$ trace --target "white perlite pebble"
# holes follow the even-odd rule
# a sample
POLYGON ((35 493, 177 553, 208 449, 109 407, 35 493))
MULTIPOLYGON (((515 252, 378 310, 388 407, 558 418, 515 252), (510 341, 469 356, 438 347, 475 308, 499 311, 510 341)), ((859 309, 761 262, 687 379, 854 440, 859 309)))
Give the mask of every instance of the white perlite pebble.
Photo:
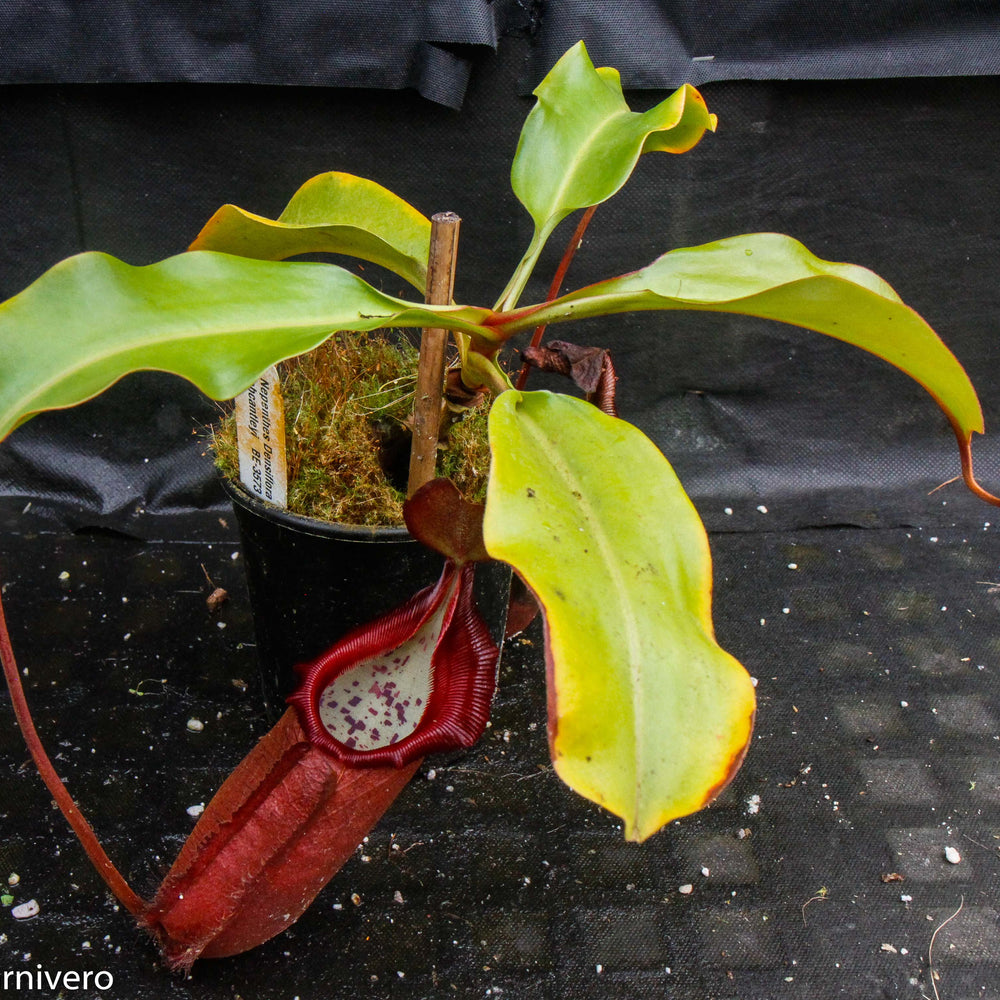
POLYGON ((200 719, 191 717, 187 722, 187 728, 189 731, 198 733, 204 731, 204 724, 200 719))
POLYGON ((678 887, 678 892, 682 894, 687 895, 693 893, 694 888, 692 884, 688 883, 678 887))
POLYGON ((945 859, 952 864, 959 864, 961 861, 961 856, 958 850, 952 846, 947 846, 944 850, 945 859))
POLYGON ((186 809, 188 815, 193 818, 198 818, 204 813, 205 809, 204 802, 191 806, 186 809))
POLYGON ((40 907, 38 903, 34 898, 24 903, 12 908, 11 914, 15 919, 20 920, 27 919, 38 915, 40 911, 40 907))

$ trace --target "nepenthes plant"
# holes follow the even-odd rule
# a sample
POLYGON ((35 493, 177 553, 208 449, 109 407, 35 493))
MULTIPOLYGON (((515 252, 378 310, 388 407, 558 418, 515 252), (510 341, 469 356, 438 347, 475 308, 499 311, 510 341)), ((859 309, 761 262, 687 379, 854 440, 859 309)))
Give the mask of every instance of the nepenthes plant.
POLYGON ((630 111, 616 70, 593 67, 582 42, 568 51, 539 85, 512 163, 512 188, 534 223, 529 246, 492 306, 421 302, 387 295, 340 264, 287 259, 325 251, 376 263, 425 291, 432 221, 377 183, 341 173, 324 173, 303 185, 276 221, 228 205, 218 210, 186 253, 140 268, 92 251, 64 260, 0 307, 0 439, 38 412, 81 404, 129 373, 149 368, 178 374, 217 400, 233 398, 273 364, 314 349, 337 331, 416 327, 450 330, 458 357, 447 378, 468 396, 489 395, 490 476, 485 507, 469 504, 438 479, 416 491, 407 504, 407 527, 444 558, 441 579, 390 613, 353 631, 301 670, 301 682, 284 716, 221 787, 152 901, 141 900, 118 874, 59 780, 33 729, 1 611, 0 651, 18 719, 44 779, 112 891, 156 938, 169 965, 187 970, 197 958, 233 955, 272 937, 299 917, 430 752, 472 745, 486 724, 496 676, 497 649, 473 605, 471 583, 476 564, 490 558, 510 565, 543 610, 550 750, 556 772, 571 788, 623 819, 626 838, 640 841, 709 803, 735 774, 749 745, 755 710, 754 688, 746 670, 715 641, 711 615, 711 563, 705 529, 665 456, 641 430, 613 414, 613 371, 604 352, 541 339, 547 325, 630 312, 700 311, 734 313, 792 324, 853 344, 900 368, 924 387, 943 410, 958 441, 964 480, 983 499, 998 502, 974 480, 971 435, 984 429, 979 402, 963 367, 927 323, 880 277, 859 266, 822 260, 789 236, 761 232, 668 251, 645 267, 563 294, 566 268, 595 208, 618 192, 646 152, 687 153, 717 124, 698 91, 687 85, 643 113, 630 111), (521 302, 542 250, 559 225, 576 211, 584 213, 544 302, 521 302), (515 344, 534 365, 565 373, 578 388, 566 393, 528 390, 506 370, 503 349, 515 344))

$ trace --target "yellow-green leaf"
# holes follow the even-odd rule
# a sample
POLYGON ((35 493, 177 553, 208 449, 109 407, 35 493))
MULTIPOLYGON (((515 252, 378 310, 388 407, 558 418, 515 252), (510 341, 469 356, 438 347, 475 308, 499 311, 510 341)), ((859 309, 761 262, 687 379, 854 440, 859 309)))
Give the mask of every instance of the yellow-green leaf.
POLYGON ((275 362, 312 349, 337 329, 369 330, 387 326, 436 326, 475 334, 486 310, 455 306, 427 306, 387 296, 340 267, 323 263, 262 261, 212 252, 189 252, 145 267, 133 267, 105 254, 85 253, 59 263, 26 289, 0 306, 0 439, 33 414, 43 410, 73 406, 97 394, 130 371, 157 369, 181 375, 215 398, 230 398, 275 362))
POLYGON ((817 331, 866 350, 890 362, 924 386, 943 409, 957 434, 966 441, 973 431, 983 432, 983 418, 977 395, 963 367, 926 321, 902 301, 888 283, 871 271, 855 265, 822 260, 793 238, 775 233, 760 233, 728 238, 701 246, 670 251, 636 272, 594 284, 537 307, 524 307, 506 330, 587 317, 642 310, 688 310, 736 313, 776 320, 817 331))
POLYGON ((295 194, 277 220, 271 220, 229 204, 222 207, 210 219, 189 249, 212 250, 258 259, 279 260, 306 253, 327 252, 353 256, 388 268, 424 292, 431 225, 429 220, 407 202, 375 182, 346 173, 328 172, 310 179, 295 194))
POLYGON ((544 244, 559 222, 573 211, 601 203, 616 193, 629 178, 641 153, 655 151, 684 152, 696 145, 706 130, 715 130, 716 118, 708 112, 701 94, 688 84, 645 113, 632 112, 626 102, 618 72, 612 68, 595 68, 582 41, 566 52, 534 91, 537 102, 524 123, 512 167, 511 180, 515 194, 534 219, 535 229, 531 244, 501 300, 507 309, 513 306, 544 244))
POLYGON ((628 839, 643 840, 671 820, 705 806, 735 774, 750 739, 755 703, 753 686, 744 668, 715 642, 711 616, 711 565, 706 535, 697 514, 664 456, 638 429, 570 396, 510 391, 499 396, 489 418, 493 454, 484 530, 489 554, 512 565, 538 597, 545 613, 550 692, 550 743, 556 771, 573 789, 623 818, 628 839))

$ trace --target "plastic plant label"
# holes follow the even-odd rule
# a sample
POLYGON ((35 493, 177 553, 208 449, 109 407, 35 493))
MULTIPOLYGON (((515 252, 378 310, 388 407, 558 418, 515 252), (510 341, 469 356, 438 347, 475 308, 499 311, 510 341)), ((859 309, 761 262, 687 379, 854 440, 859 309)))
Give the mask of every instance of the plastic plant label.
POLYGON ((287 479, 284 426, 284 410, 277 370, 273 365, 236 399, 236 411, 240 480, 248 491, 266 501, 283 508, 287 506, 287 479))

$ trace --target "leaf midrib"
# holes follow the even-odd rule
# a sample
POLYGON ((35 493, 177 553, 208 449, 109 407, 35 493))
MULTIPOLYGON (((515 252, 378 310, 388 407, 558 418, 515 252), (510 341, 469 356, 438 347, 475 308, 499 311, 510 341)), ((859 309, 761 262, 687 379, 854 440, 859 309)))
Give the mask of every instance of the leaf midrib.
MULTIPOLYGON (((113 362, 115 358, 136 351, 136 343, 130 342, 128 346, 106 351, 96 356, 92 355, 67 368, 61 367, 58 374, 40 385, 35 391, 21 398, 25 400, 40 399, 51 389, 61 383, 73 381, 78 375, 90 369, 100 369, 113 362)), ((154 347, 175 343, 179 348, 187 341, 200 340, 206 337, 228 337, 241 334, 264 333, 275 329, 274 323, 255 326, 241 325, 222 331, 196 331, 141 340, 140 347, 154 347)), ((308 330, 312 328, 322 330, 322 323, 281 324, 281 328, 287 330, 293 329, 308 330)), ((145 365, 120 373, 118 377, 134 372, 143 371, 173 371, 156 365, 145 365)))
MULTIPOLYGON (((580 171, 581 163, 585 163, 590 150, 599 145, 598 139, 618 120, 636 113, 625 108, 617 111, 606 118, 597 129, 593 130, 582 144, 578 146, 576 154, 570 158, 569 166, 562 174, 562 180, 555 190, 554 196, 550 201, 548 213, 542 220, 532 212, 536 225, 536 231, 540 233, 552 224, 554 218, 558 217, 556 224, 569 212, 580 206, 572 206, 559 215, 560 207, 566 194, 580 171)), ((639 154, 637 151, 633 159, 637 159, 639 154)))
POLYGON ((641 765, 642 747, 637 737, 642 709, 642 700, 639 696, 641 677, 641 645, 638 639, 637 619, 627 598, 628 591, 620 567, 621 560, 616 558, 616 550, 606 532, 600 529, 600 521, 585 491, 578 488, 586 484, 565 463, 559 450, 548 448, 548 439, 534 421, 527 421, 526 425, 535 444, 548 460, 550 468, 557 472, 566 484, 569 495, 580 494, 575 503, 583 510, 587 523, 591 526, 590 537, 596 541, 603 561, 611 578, 617 603, 622 612, 620 619, 625 624, 628 649, 627 661, 632 705, 632 743, 635 753, 636 808, 635 815, 639 815, 640 782, 638 777, 644 772, 641 765))

